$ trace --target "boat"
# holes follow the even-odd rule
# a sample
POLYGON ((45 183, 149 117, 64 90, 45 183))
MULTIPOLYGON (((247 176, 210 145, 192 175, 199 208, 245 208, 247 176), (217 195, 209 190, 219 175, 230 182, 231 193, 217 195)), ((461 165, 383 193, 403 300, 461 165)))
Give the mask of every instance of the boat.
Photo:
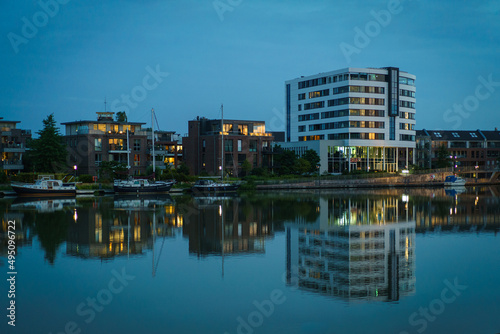
POLYGON ((76 183, 65 183, 61 180, 55 179, 54 176, 48 175, 40 175, 37 181, 33 184, 24 183, 18 182, 12 182, 11 186, 18 196, 76 196, 76 183))
POLYGON ((195 182, 195 183, 191 189, 192 189, 193 194, 200 194, 221 193, 226 193, 235 192, 239 188, 239 184, 223 183, 219 183, 209 179, 202 179, 204 180, 199 180, 195 182))
POLYGON ((175 182, 169 181, 155 181, 151 182, 147 179, 131 179, 127 180, 114 180, 114 189, 115 193, 122 194, 153 194, 164 193, 168 192, 171 188, 175 182))
MULTIPOLYGON (((114 189, 115 193, 124 195, 129 194, 159 194, 168 192, 175 183, 175 181, 155 181, 155 158, 154 147, 155 143, 154 124, 154 109, 151 110, 152 124, 151 132, 152 140, 152 154, 153 176, 153 181, 149 181, 148 179, 134 179, 130 177, 128 180, 114 180, 114 189)), ((128 129, 127 131, 127 155, 130 151, 129 146, 129 142, 128 129)), ((130 169, 129 156, 127 158, 128 165, 127 168, 130 169)))
POLYGON ((445 178, 444 185, 446 186, 461 187, 465 186, 466 182, 465 179, 455 175, 450 175, 445 178))

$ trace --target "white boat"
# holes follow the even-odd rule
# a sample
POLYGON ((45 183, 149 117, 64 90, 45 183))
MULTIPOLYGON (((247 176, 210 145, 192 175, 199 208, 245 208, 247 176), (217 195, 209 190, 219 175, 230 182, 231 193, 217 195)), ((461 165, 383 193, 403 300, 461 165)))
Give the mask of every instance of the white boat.
POLYGON ((445 178, 444 185, 446 186, 461 187, 465 186, 466 182, 466 180, 458 176, 454 175, 450 175, 445 178))
POLYGON ((55 179, 53 176, 47 175, 40 175, 38 180, 33 184, 24 183, 18 182, 12 182, 11 186, 16 193, 20 196, 76 196, 76 187, 75 183, 63 183, 63 181, 55 179))

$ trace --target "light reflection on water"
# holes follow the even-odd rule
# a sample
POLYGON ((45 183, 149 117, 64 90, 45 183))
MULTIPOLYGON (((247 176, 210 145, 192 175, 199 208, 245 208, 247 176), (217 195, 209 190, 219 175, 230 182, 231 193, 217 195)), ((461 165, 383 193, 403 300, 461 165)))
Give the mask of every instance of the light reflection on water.
POLYGON ((496 283, 500 275, 498 234, 500 226, 499 188, 446 191, 439 189, 383 190, 320 193, 266 193, 240 197, 202 198, 161 196, 157 197, 114 197, 36 200, 24 199, 5 199, 0 202, 3 217, 1 250, 2 268, 6 268, 7 243, 5 233, 8 219, 16 221, 17 263, 19 270, 17 301, 19 305, 17 330, 21 332, 60 333, 68 322, 74 322, 83 333, 173 332, 178 333, 266 333, 279 332, 302 333, 351 333, 362 332, 391 333, 498 332, 500 328, 498 317, 500 292, 496 283), (92 321, 78 313, 78 306, 88 298, 97 297, 113 276, 122 270, 135 277, 121 294, 112 295, 112 301, 97 310, 92 321), (452 304, 440 303, 441 292, 456 279, 468 287, 452 304), (429 314, 421 314, 422 310, 430 307, 429 314))

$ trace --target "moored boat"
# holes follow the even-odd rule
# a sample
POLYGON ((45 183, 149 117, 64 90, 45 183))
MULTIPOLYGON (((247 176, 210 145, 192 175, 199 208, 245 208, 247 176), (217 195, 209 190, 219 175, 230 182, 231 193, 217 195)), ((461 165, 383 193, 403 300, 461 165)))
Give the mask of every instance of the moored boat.
POLYGON ((223 183, 217 183, 212 180, 207 179, 205 180, 200 180, 196 181, 195 185, 191 188, 194 194, 199 193, 203 194, 210 193, 226 193, 235 192, 239 188, 239 184, 223 183))
POLYGON ((55 179, 53 176, 39 176, 39 179, 33 184, 24 183, 18 182, 12 182, 11 186, 18 196, 76 196, 76 187, 75 183, 63 183, 63 181, 55 179))
POLYGON ((159 181, 155 181, 151 182, 146 179, 133 179, 129 180, 114 180, 114 189, 115 193, 126 194, 155 194, 164 193, 168 192, 171 188, 175 182, 159 181))
POLYGON ((446 186, 461 187, 465 186, 466 182, 465 179, 455 175, 450 175, 445 178, 444 185, 446 186))

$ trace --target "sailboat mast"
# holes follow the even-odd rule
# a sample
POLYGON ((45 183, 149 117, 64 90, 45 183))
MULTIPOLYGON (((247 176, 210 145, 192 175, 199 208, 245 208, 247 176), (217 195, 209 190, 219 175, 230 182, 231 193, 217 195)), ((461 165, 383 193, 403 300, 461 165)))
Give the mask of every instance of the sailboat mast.
POLYGON ((223 104, 221 104, 221 131, 222 135, 221 146, 221 180, 223 183, 224 179, 224 129, 223 110, 223 104))
POLYGON ((129 171, 130 167, 130 156, 129 139, 129 130, 127 125, 127 168, 129 171))
POLYGON ((151 116, 152 122, 152 153, 153 171, 153 176, 154 180, 156 178, 155 173, 155 147, 154 122, 154 109, 152 108, 151 116))

